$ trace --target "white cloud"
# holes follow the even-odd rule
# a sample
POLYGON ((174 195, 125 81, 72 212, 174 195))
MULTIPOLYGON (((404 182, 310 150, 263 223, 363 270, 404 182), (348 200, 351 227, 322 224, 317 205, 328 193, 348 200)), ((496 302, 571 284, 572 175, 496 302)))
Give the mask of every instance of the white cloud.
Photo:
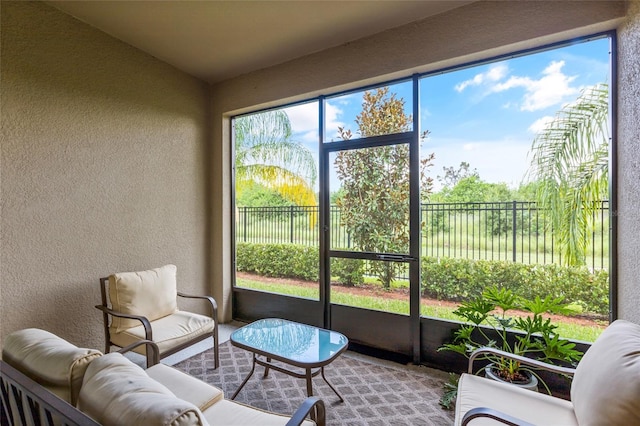
POLYGON ((543 116, 537 120, 529 126, 528 131, 532 133, 537 134, 544 130, 548 123, 552 121, 554 117, 550 116, 543 116))
MULTIPOLYGON (((319 129, 318 124, 318 119, 319 115, 317 102, 313 102, 289 107, 285 109, 291 123, 293 133, 297 135, 298 138, 302 138, 301 142, 317 142, 319 129)), ((340 109, 334 105, 327 103, 325 112, 328 137, 340 126, 345 125, 337 119, 343 113, 340 109)))
POLYGON ((520 109, 524 111, 534 111, 546 108, 561 103, 568 97, 572 97, 578 94, 580 89, 569 86, 578 76, 568 76, 563 73, 561 68, 565 65, 565 61, 553 61, 543 70, 541 79, 536 80, 529 77, 512 76, 505 82, 496 84, 490 88, 490 92, 501 92, 515 88, 524 88, 525 92, 520 109))
POLYGON ((464 139, 433 139, 422 148, 424 154, 434 152, 435 156, 434 164, 429 173, 434 179, 434 191, 441 190, 441 184, 435 177, 443 174, 443 167, 457 166, 463 161, 470 162, 470 169, 477 169, 481 179, 487 182, 496 183, 505 183, 515 189, 522 181, 530 162, 527 157, 531 144, 530 140, 516 140, 512 139, 492 140, 481 140, 471 141, 464 139))
POLYGON ((484 83, 489 82, 495 82, 500 80, 504 78, 507 74, 509 70, 506 64, 501 63, 491 66, 486 72, 477 74, 472 78, 464 81, 456 85, 455 88, 456 91, 461 92, 465 89, 470 86, 478 86, 484 83))

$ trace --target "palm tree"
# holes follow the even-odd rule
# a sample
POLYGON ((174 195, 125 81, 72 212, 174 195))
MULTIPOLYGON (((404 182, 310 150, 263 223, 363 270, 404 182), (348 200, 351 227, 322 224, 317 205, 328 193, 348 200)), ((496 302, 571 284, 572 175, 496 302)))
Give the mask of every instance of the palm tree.
POLYGON ((316 205, 316 196, 313 188, 317 176, 315 159, 309 150, 299 143, 291 140, 292 134, 291 124, 287 115, 283 110, 274 110, 240 117, 236 119, 234 124, 235 138, 235 160, 236 190, 238 194, 257 183, 280 194, 285 198, 298 205, 316 205))
POLYGON ((552 225, 565 265, 584 265, 589 239, 589 234, 593 227, 594 212, 599 208, 599 202, 608 195, 609 139, 608 123, 609 91, 607 84, 602 83, 584 89, 576 101, 563 107, 535 138, 532 145, 533 156, 528 175, 540 183, 537 193, 537 200, 541 208, 549 212, 552 225))

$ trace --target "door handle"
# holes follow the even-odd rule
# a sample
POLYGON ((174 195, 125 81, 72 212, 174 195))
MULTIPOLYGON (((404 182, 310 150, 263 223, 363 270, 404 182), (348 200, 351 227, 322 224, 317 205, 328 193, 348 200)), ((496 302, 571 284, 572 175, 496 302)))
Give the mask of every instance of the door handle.
POLYGON ((384 261, 408 262, 418 261, 417 260, 417 258, 410 256, 405 255, 385 254, 379 254, 378 253, 377 258, 384 261))

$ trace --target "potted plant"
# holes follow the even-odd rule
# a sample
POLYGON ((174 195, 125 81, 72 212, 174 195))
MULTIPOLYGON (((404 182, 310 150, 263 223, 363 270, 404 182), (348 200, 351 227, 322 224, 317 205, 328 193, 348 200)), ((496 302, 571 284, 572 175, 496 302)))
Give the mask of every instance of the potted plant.
MULTIPOLYGON (((582 353, 575 349, 575 344, 560 337, 556 332, 558 325, 552 324, 550 316, 544 314, 557 313, 566 314, 572 312, 569 306, 563 304, 562 300, 548 296, 543 299, 537 297, 532 300, 525 299, 504 288, 491 287, 484 290, 479 297, 463 303, 453 312, 467 323, 454 332, 453 342, 444 345, 437 350, 453 351, 469 357, 472 352, 481 347, 491 347, 517 355, 533 358, 547 363, 574 364, 582 358, 582 353), (521 315, 509 315, 516 311, 520 311, 521 315)), ((481 354, 478 359, 484 359, 489 361, 484 374, 492 378, 537 389, 537 383, 531 386, 531 382, 540 382, 550 395, 551 392, 534 367, 522 365, 518 362, 495 354, 481 354)))

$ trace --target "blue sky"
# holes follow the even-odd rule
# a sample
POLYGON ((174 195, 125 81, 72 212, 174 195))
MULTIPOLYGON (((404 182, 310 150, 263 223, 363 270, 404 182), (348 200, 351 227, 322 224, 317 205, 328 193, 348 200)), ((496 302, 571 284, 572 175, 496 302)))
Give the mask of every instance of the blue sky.
MULTIPOLYGON (((522 181, 530 161, 529 151, 535 136, 562 106, 576 99, 583 88, 602 82, 610 83, 609 54, 609 40, 605 38, 525 56, 423 78, 420 83, 420 116, 421 130, 429 129, 430 135, 421 148, 424 154, 435 153, 435 160, 430 172, 433 178, 443 174, 442 167, 458 166, 461 161, 469 162, 472 169, 477 169, 482 179, 489 182, 503 182, 514 188, 522 181)), ((326 131, 328 140, 336 139, 337 127, 343 126, 357 132, 355 118, 361 109, 362 96, 360 92, 329 99, 326 104, 326 131)), ((318 107, 316 103, 287 108, 294 132, 294 139, 303 143, 318 156, 318 107)), ((411 112, 411 82, 392 86, 390 90, 405 99, 407 113, 411 112)), ((335 190, 337 183, 332 179, 331 190, 335 190)), ((436 179, 436 190, 440 189, 436 179)))

